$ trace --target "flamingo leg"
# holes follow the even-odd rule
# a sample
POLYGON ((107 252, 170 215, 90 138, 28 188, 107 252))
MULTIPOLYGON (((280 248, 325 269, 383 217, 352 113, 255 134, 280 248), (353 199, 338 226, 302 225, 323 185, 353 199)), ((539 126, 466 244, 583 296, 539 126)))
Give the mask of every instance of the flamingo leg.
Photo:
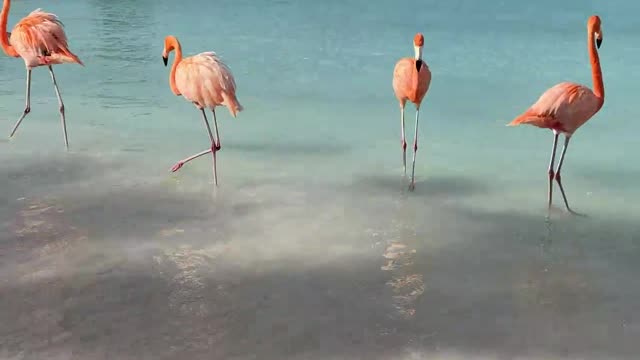
POLYGON ((25 108, 22 114, 15 124, 11 132, 9 138, 13 137, 19 126, 23 120, 26 116, 26 115, 30 113, 30 98, 31 76, 31 69, 27 69, 26 90, 26 103, 25 108))
POLYGON ((561 180, 561 170, 571 136, 565 136, 565 140, 561 155, 555 175, 555 179, 559 186, 564 202, 566 207, 569 212, 575 215, 584 216, 576 212, 571 209, 568 202, 561 180))
POLYGON ((549 181, 548 186, 548 209, 552 208, 551 207, 552 201, 552 194, 554 174, 554 161, 556 156, 556 152, 559 135, 560 132, 554 131, 554 138, 551 156, 549 165, 548 170, 549 181))
POLYGON ((63 131, 65 146, 68 151, 69 146, 68 141, 67 130, 66 126, 65 109, 64 104, 59 90, 53 69, 51 65, 48 66, 50 72, 51 78, 54 86, 58 101, 59 105, 59 109, 63 131))
POLYGON ((58 103, 60 114, 60 120, 62 123, 62 132, 64 135, 64 145, 69 151, 69 140, 67 137, 67 121, 64 115, 64 102, 62 102, 62 97, 60 94, 60 89, 58 89, 58 83, 56 80, 56 76, 53 72, 53 67, 49 64, 49 72, 51 75, 51 81, 53 82, 53 86, 56 91, 56 95, 58 98, 58 103))
POLYGON ((174 172, 178 170, 186 163, 192 160, 209 153, 213 151, 210 149, 208 149, 201 152, 191 156, 182 160, 181 160, 172 167, 171 171, 174 172))
MULTIPOLYGON (((217 123, 216 121, 215 126, 216 137, 215 139, 212 133, 211 128, 207 119, 204 109, 202 109, 203 118, 208 131, 209 136, 211 141, 212 163, 213 173, 214 179, 214 183, 217 187, 218 183, 217 176, 217 164, 216 153, 219 148, 216 139, 218 134, 217 123)), ((215 112, 213 112, 214 118, 215 122, 215 112)))
POLYGON ((412 171, 411 180, 409 187, 410 190, 414 190, 415 186, 415 165, 416 155, 418 147, 417 142, 418 144, 418 131, 419 111, 419 107, 416 107, 416 114, 415 131, 413 147, 412 171))
POLYGON ((405 125, 404 110, 404 106, 401 106, 401 145, 403 153, 403 176, 407 177, 406 176, 406 151, 407 145, 405 137, 405 125))
MULTIPOLYGON (((218 147, 217 145, 206 116, 206 114, 203 108, 199 109, 202 113, 205 124, 206 125, 211 142, 211 148, 191 156, 179 161, 172 167, 171 171, 174 172, 178 170, 186 163, 192 160, 209 153, 213 153, 213 168, 214 182, 217 187, 217 183, 216 154, 218 147)), ((217 125, 216 127, 216 133, 217 131, 217 125)))
MULTIPOLYGON (((221 143, 218 129, 216 113, 215 112, 215 108, 212 108, 213 117, 214 121, 215 137, 217 143, 215 144, 216 150, 220 150, 221 148, 221 143)), ((210 128, 209 131, 210 133, 210 128)))

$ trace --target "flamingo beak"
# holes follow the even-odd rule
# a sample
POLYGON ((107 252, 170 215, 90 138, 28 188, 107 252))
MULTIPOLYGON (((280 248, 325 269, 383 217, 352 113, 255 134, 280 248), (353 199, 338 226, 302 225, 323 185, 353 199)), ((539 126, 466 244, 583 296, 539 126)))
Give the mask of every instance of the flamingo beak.
POLYGON ((596 33, 596 45, 598 49, 599 49, 602 43, 602 33, 601 31, 596 33))
POLYGON ((164 56, 162 56, 163 62, 166 67, 168 63, 168 57, 164 56))

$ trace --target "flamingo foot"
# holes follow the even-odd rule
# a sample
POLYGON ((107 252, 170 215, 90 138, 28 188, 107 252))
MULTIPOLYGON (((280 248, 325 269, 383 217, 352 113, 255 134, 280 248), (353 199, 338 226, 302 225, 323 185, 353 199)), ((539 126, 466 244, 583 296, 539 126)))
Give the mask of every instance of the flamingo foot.
POLYGON ((409 191, 414 191, 415 189, 415 182, 412 181, 409 185, 409 191))
POLYGON ((171 168, 171 172, 175 172, 179 170, 184 164, 184 163, 185 162, 181 161, 177 163, 171 168))
POLYGON ((573 210, 569 208, 568 207, 568 212, 575 216, 582 217, 588 217, 588 215, 581 213, 576 212, 573 210))
POLYGON ((570 208, 566 208, 566 210, 558 207, 554 205, 552 205, 548 207, 547 216, 552 216, 550 215, 555 214, 561 216, 572 216, 588 218, 589 217, 587 214, 579 213, 570 208))

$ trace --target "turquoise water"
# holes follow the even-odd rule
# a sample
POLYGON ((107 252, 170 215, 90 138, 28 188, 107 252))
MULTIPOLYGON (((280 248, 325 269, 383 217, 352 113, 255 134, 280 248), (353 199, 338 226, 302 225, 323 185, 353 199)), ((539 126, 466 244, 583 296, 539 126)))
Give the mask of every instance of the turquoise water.
MULTIPOLYGON (((640 288, 635 284, 640 246, 637 130, 640 111, 635 108, 640 33, 634 20, 640 4, 629 0, 567 3, 545 0, 526 4, 506 1, 370 2, 359 0, 317 2, 189 1, 178 7, 171 1, 70 1, 50 3, 28 0, 13 3, 9 26, 38 6, 61 16, 72 48, 87 66, 63 65, 55 69, 66 107, 71 151, 65 153, 55 96, 46 68, 33 71, 31 112, 13 139, 0 140, 0 299, 0 358, 157 359, 189 358, 226 359, 416 359, 435 355, 445 359, 524 358, 635 358, 638 352, 640 288), (562 173, 571 205, 588 218, 567 216, 556 189, 557 211, 546 221, 546 168, 553 136, 538 128, 504 126, 554 83, 569 80, 592 86, 586 47, 586 19, 595 12, 602 17, 604 38, 600 53, 607 99, 602 110, 573 137, 562 173), (218 157, 220 188, 213 190, 210 157, 199 158, 172 175, 168 170, 176 161, 208 147, 208 139, 197 109, 168 90, 168 72, 161 60, 163 37, 176 34, 187 55, 215 50, 233 70, 244 111, 234 120, 224 108, 217 110, 223 148, 218 157), (412 55, 411 39, 418 30, 425 34, 424 56, 434 76, 422 109, 415 192, 408 192, 402 174, 398 107, 391 88, 392 68, 399 57, 412 55)), ((24 107, 25 73, 23 61, 2 56, 0 60, 0 121, 7 134, 24 107)), ((407 135, 413 140, 413 107, 407 107, 407 135)))

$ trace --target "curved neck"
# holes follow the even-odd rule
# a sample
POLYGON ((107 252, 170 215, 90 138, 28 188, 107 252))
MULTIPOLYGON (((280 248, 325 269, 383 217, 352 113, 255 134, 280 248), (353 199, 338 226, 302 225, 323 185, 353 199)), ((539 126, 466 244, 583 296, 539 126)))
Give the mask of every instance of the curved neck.
POLYGON ((592 70, 593 90, 594 94, 604 102, 604 98, 605 94, 601 68, 599 60, 599 56, 596 48, 595 41, 595 36, 594 32, 590 28, 588 35, 588 47, 591 66, 592 70))
POLYGON ((180 92, 177 87, 175 81, 175 73, 178 65, 182 60, 182 51, 181 46, 178 40, 174 38, 172 40, 172 44, 175 50, 175 57, 172 66, 170 74, 170 87, 173 93, 180 96, 180 92))
POLYGON ((4 0, 2 10, 0 14, 0 45, 5 53, 9 56, 18 56, 17 52, 12 47, 9 42, 9 38, 6 30, 7 26, 8 16, 10 9, 10 0, 4 0))

